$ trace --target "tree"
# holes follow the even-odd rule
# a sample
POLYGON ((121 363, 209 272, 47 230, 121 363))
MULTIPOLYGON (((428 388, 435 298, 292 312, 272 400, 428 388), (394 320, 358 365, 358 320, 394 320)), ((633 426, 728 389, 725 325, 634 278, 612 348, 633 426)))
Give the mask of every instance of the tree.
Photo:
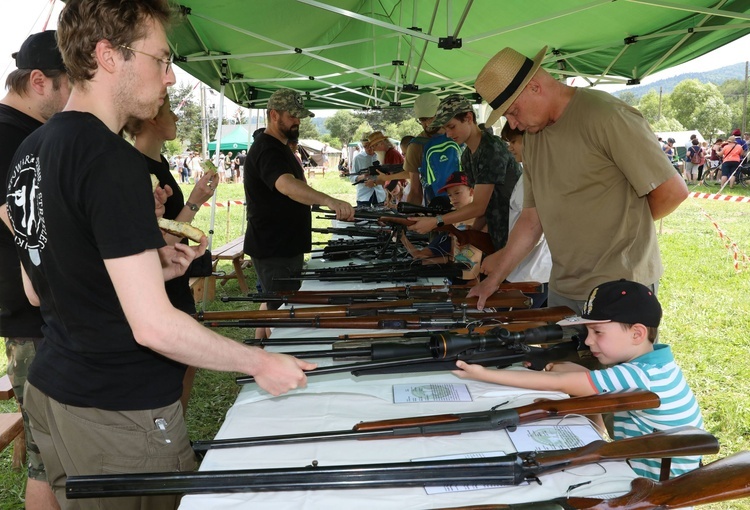
POLYGON ((704 138, 713 140, 719 130, 729 132, 731 128, 732 115, 732 111, 730 107, 724 103, 720 97, 712 96, 698 106, 691 117, 691 125, 701 133, 704 138))
POLYGON ((409 135, 414 136, 418 135, 422 131, 422 127, 413 117, 403 121, 398 124, 396 129, 396 133, 393 137, 401 140, 405 136, 409 135))
POLYGON ((711 83, 703 84, 698 79, 688 79, 680 82, 674 89, 670 96, 670 100, 674 118, 689 129, 696 129, 691 120, 695 112, 699 106, 707 102, 710 97, 717 97, 720 101, 723 99, 717 87, 711 83))
POLYGON ((651 124, 652 130, 656 132, 673 131, 684 131, 685 129, 683 125, 678 121, 674 118, 662 117, 661 119, 651 124))
POLYGON ((661 99, 661 110, 660 112, 659 99, 659 95, 657 91, 652 88, 650 91, 642 96, 637 107, 646 120, 651 124, 653 124, 659 120, 660 116, 663 118, 672 116, 672 111, 670 103, 670 98, 669 94, 663 95, 661 99))
POLYGON ((356 129, 350 141, 359 141, 365 139, 368 135, 374 131, 372 127, 367 121, 362 121, 356 129))
POLYGON ((304 139, 310 139, 317 140, 320 138, 320 134, 317 128, 313 123, 311 118, 307 117, 301 120, 299 128, 299 138, 304 139))
POLYGON ((625 90, 627 91, 621 91, 618 95, 619 99, 631 106, 636 106, 639 101, 637 96, 631 91, 625 90))
POLYGON ((200 105, 193 100, 192 95, 193 87, 189 84, 181 84, 171 88, 169 92, 170 101, 173 111, 178 114, 179 119, 177 123, 177 139, 191 149, 200 150, 202 142, 201 135, 201 112, 200 105))
POLYGON ((413 118, 413 108, 385 108, 387 109, 362 111, 355 113, 359 118, 368 122, 373 128, 373 130, 379 130, 385 133, 387 124, 398 124, 406 120, 413 118))
POLYGON ((357 129, 362 120, 346 110, 339 110, 325 121, 325 126, 330 132, 331 138, 338 138, 344 146, 353 139, 353 135, 357 129))

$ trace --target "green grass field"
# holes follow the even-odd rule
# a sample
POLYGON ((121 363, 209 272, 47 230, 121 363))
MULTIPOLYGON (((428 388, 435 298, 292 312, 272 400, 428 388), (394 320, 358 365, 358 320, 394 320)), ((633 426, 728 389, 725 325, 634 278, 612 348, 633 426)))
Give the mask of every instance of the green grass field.
MULTIPOLYGON (((704 199, 689 198, 673 214, 656 224, 665 270, 658 292, 665 311, 660 341, 672 345, 675 355, 700 403, 707 429, 719 438, 722 452, 711 460, 750 448, 750 337, 750 263, 740 263, 740 272, 735 271, 733 258, 705 213, 709 214, 722 230, 743 252, 750 255, 750 204, 727 203, 704 199)), ((188 411, 188 428, 193 439, 206 439, 214 436, 238 390, 233 381, 235 375, 199 370, 188 411)), ((10 470, 10 453, 7 449, 0 457, 0 509, 23 509, 24 474, 10 470)), ((229 207, 218 207, 215 218, 213 246, 218 246, 244 233, 243 206, 233 204, 229 207)), ((350 201, 354 199, 352 186, 331 171, 325 177, 317 175, 309 181, 317 189, 350 201)), ((224 184, 217 191, 217 202, 243 201, 242 185, 224 184)), ((750 509, 750 500, 703 506, 707 509, 750 509)), ((207 231, 210 217, 209 208, 202 208, 194 224, 207 231)), ((218 286, 217 295, 240 295, 236 283, 230 282, 224 287, 218 286)), ((238 303, 225 304, 215 300, 204 309, 217 310, 244 307, 238 303)), ((239 340, 252 335, 252 330, 232 331, 228 329, 222 332, 239 340)), ((725 194, 750 196, 750 190, 743 188, 725 189, 725 194)), ((698 187, 690 191, 717 192, 719 187, 698 187)), ((250 286, 254 287, 254 271, 250 267, 246 272, 250 286)), ((4 374, 5 358, 0 354, 0 374, 4 374)), ((14 405, 3 403, 0 409, 10 412, 14 405)))

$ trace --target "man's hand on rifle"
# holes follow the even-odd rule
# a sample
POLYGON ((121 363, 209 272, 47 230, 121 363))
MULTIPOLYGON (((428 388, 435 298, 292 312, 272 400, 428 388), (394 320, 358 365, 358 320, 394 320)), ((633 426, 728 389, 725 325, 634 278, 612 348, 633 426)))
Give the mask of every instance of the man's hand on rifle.
POLYGON ((354 210, 352 206, 347 202, 329 197, 330 199, 325 205, 330 209, 335 212, 337 220, 346 221, 354 221, 354 210))
POLYGON ((392 179, 391 175, 389 174, 384 173, 378 170, 376 170, 377 174, 374 178, 374 183, 378 185, 383 185, 392 179))
POLYGON ((486 300, 498 290, 500 282, 495 275, 490 274, 487 278, 480 282, 472 288, 467 295, 467 297, 477 297, 477 310, 483 310, 486 300))
POLYGON ((421 234, 426 234, 437 228, 437 219, 434 217, 409 217, 408 219, 415 222, 415 223, 407 228, 410 230, 415 231, 421 234))
POLYGON ((318 365, 284 354, 267 352, 259 349, 262 354, 263 359, 259 361, 257 370, 251 370, 249 375, 252 375, 259 386, 271 394, 277 396, 297 388, 304 388, 307 383, 307 378, 304 371, 314 369, 318 365))

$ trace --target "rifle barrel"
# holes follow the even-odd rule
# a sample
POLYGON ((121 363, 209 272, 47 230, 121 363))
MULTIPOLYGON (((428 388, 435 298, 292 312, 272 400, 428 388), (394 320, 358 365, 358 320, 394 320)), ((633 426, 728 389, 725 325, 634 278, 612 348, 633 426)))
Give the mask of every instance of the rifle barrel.
POLYGON ((602 461, 626 460, 632 458, 655 458, 716 453, 719 443, 710 433, 690 427, 679 430, 660 432, 641 437, 620 440, 613 443, 598 441, 577 449, 547 452, 526 452, 496 457, 429 461, 403 462, 366 465, 318 466, 316 462, 307 467, 275 468, 205 472, 75 476, 67 477, 66 494, 69 499, 119 496, 271 491, 440 486, 447 484, 517 485, 526 480, 567 468, 602 461))
POLYGON ((555 418, 571 414, 584 415, 655 408, 661 404, 659 398, 655 393, 639 390, 634 391, 555 400, 546 400, 515 408, 500 410, 493 408, 487 411, 423 416, 359 423, 349 430, 227 439, 193 442, 193 449, 199 452, 215 449, 246 447, 262 445, 294 444, 326 441, 399 438, 459 434, 472 432, 505 429, 549 418, 555 418))

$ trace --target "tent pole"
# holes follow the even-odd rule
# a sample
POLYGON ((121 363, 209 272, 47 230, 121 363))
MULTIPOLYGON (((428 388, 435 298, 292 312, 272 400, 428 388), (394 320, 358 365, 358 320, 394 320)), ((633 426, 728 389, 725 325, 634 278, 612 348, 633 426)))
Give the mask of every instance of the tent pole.
MULTIPOLYGON (((218 168, 218 155, 221 149, 222 128, 223 120, 223 111, 225 92, 225 85, 223 81, 220 90, 220 99, 218 112, 218 116, 215 158, 217 168, 217 172, 224 170, 218 168)), ((214 232, 216 203, 216 193, 214 192, 211 198, 211 206, 208 239, 208 249, 210 250, 212 246, 212 241, 214 232)), ((204 286, 203 303, 203 307, 205 307, 208 297, 208 285, 204 286)), ((218 183, 218 174, 216 177, 216 183, 218 183)))

